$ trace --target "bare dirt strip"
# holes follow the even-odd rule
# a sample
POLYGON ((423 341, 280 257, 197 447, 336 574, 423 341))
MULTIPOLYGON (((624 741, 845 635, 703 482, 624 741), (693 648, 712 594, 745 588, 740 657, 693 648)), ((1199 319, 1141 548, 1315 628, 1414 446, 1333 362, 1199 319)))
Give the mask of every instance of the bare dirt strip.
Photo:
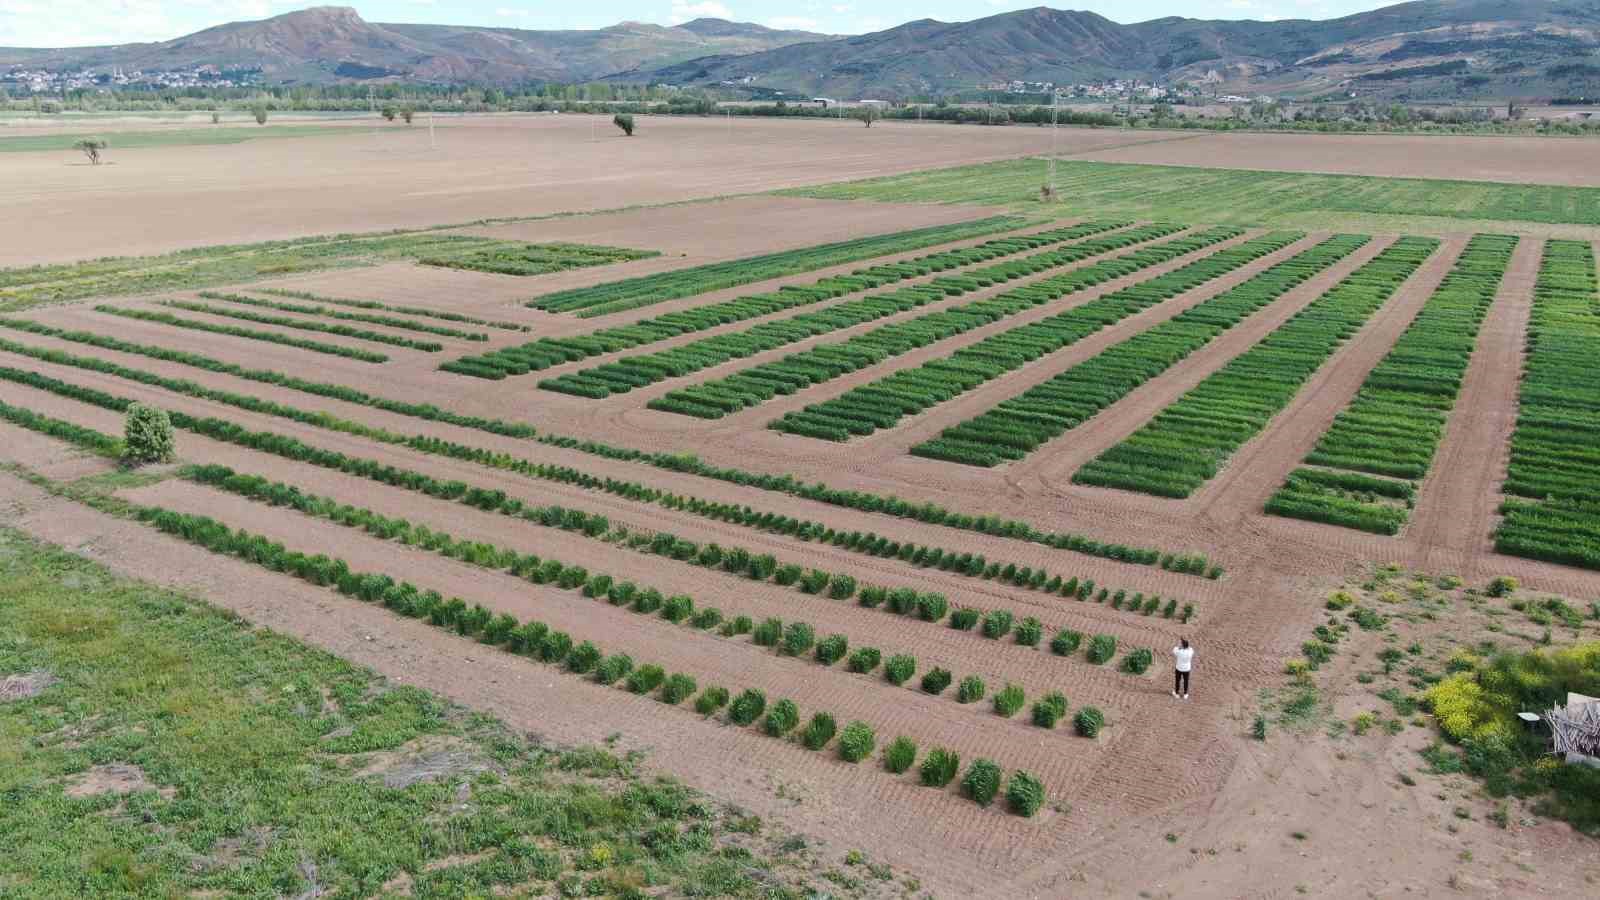
POLYGON ((1519 412, 1518 392, 1534 288, 1545 242, 1524 237, 1518 244, 1494 302, 1480 329, 1478 342, 1431 469, 1417 496, 1410 523, 1402 535, 1414 541, 1431 566, 1442 571, 1460 567, 1464 557, 1493 552, 1492 532, 1497 515, 1499 493, 1510 459, 1510 440, 1519 412))
POLYGON ((1394 236, 1376 237, 1342 261, 1290 291, 1273 304, 1247 317, 1244 321, 1084 423, 1040 447, 1027 459, 999 468, 1006 480, 1029 485, 1034 480, 1051 491, 1069 491, 1071 475, 1081 466, 1142 427, 1151 418, 1242 353, 1246 351, 1392 244, 1394 236))

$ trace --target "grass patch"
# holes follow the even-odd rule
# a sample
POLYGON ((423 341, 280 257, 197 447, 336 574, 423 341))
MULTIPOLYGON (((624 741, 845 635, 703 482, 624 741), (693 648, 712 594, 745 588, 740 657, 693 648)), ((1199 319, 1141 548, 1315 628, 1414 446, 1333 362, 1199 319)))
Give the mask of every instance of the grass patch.
POLYGON ((48 673, 50 682, 30 697, 0 705, 0 828, 13 850, 0 858, 0 885, 27 896, 183 895, 207 890, 234 895, 370 896, 404 872, 418 895, 487 895, 502 887, 527 886, 536 893, 572 895, 559 884, 592 885, 591 894, 622 895, 655 884, 675 895, 769 896, 772 883, 805 884, 810 878, 747 848, 733 855, 722 843, 735 818, 672 781, 641 778, 630 760, 593 748, 561 753, 530 744, 493 718, 469 713, 421 690, 389 685, 373 673, 185 597, 116 576, 92 563, 0 528, 0 674, 48 673), (449 750, 445 776, 416 779, 414 763, 432 749, 449 750))
POLYGON ((86 133, 0 136, 0 152, 23 152, 76 151, 75 143, 88 138, 104 139, 110 144, 105 153, 114 155, 117 150, 159 147, 237 144, 254 139, 306 137, 335 134, 358 134, 363 132, 352 128, 332 126, 259 126, 221 128, 217 127, 99 133, 86 133))

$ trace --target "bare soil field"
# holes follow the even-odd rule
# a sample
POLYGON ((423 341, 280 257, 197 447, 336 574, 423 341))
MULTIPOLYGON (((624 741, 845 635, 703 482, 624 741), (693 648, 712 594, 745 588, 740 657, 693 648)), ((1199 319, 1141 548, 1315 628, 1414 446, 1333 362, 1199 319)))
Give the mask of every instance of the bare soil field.
MULTIPOLYGON (((1411 522, 1396 538, 1265 515, 1262 507, 1434 295, 1471 236, 1453 233, 1316 370, 1210 482, 1185 501, 1072 484, 1073 473, 1390 248, 1399 236, 1385 233, 1254 311, 1021 461, 988 469, 910 456, 911 446, 1252 280, 1331 236, 1311 231, 1108 318, 1052 351, 1029 356, 867 436, 836 442, 768 430, 776 417, 1177 274, 1264 235, 1250 227, 1202 248, 1141 256, 1204 225, 1119 247, 1136 222, 1077 239, 841 288, 778 311, 696 320, 705 307, 1069 224, 1033 222, 1008 233, 684 295, 588 319, 527 308, 531 296, 769 252, 988 216, 989 208, 746 197, 471 227, 475 235, 657 249, 662 257, 526 278, 395 264, 236 286, 245 295, 267 286, 527 324, 527 333, 404 314, 409 321, 485 332, 485 342, 445 336, 437 353, 158 305, 196 292, 113 300, 114 305, 389 355, 381 364, 113 315, 85 303, 38 308, 16 318, 140 344, 144 353, 0 326, 0 403, 73 427, 120 435, 125 401, 278 436, 270 442, 179 419, 177 464, 130 476, 68 442, 0 420, 0 511, 10 523, 131 575, 193 590, 226 608, 563 745, 604 741, 647 752, 648 765, 845 852, 856 848, 907 871, 936 897, 1240 897, 1396 895, 1583 896, 1600 876, 1588 839, 1519 803, 1513 827, 1490 824, 1491 803, 1466 777, 1423 772, 1420 754, 1438 732, 1422 714, 1382 734, 1348 733, 1345 721, 1369 709, 1380 634, 1356 633, 1316 679, 1323 697, 1314 715, 1282 716, 1285 674, 1336 588, 1365 591, 1438 661, 1483 623, 1480 589, 1497 575, 1584 603, 1600 595, 1600 572, 1496 554, 1492 541, 1543 239, 1525 238, 1510 261, 1411 522), (782 739, 643 689, 646 696, 507 651, 482 628, 444 629, 161 532, 129 516, 126 503, 201 517, 512 617, 695 680, 799 704, 801 727, 782 739), (969 305, 991 317, 912 338, 828 379, 709 421, 647 407, 667 392, 925 318, 934 323, 969 305), (754 351, 708 357, 611 396, 583 397, 540 388, 540 380, 781 326, 800 315, 834 316, 871 297, 932 287, 939 295, 877 317, 803 329, 754 351), (958 779, 933 788, 885 770, 880 753, 900 735, 916 740, 920 761, 935 747, 1039 777, 1048 799, 1029 819, 967 799, 958 779), (731 626, 734 617, 801 625, 916 662, 904 683, 816 658, 810 639, 785 652, 731 626), (1068 549, 985 522, 939 524, 880 511, 891 498, 1167 554, 1204 554, 1214 577, 1100 547, 1068 549), (611 329, 568 361, 494 380, 438 370, 441 363, 550 338, 581 339, 611 329), (857 765, 842 761, 832 739, 813 751, 794 737, 819 710, 875 728, 877 752, 857 765), (720 611, 725 631, 607 600, 600 574, 720 611), (188 463, 224 466, 286 485, 275 506, 204 480, 188 463), (1374 563, 1464 582, 1390 601, 1374 563), (942 596, 950 610, 906 615, 866 602, 864 586, 942 596), (839 593, 729 566, 738 552, 830 578, 839 593), (1199 647, 1192 700, 1171 695, 1168 649, 1182 637, 1199 647), (1104 276, 997 314, 990 301, 1092 270, 1104 276), (521 572, 508 552, 583 569, 574 584, 521 572), (994 269, 1100 239, 1096 253, 995 275, 994 269), (1013 615, 990 637, 945 615, 961 608, 1013 615), (1033 723, 1031 704, 1059 690, 1068 716, 1048 729, 1033 723), (1106 716, 1098 737, 1077 735, 1072 716, 1090 706, 1106 716), (928 552, 981 554, 993 572, 942 563, 928 552), (995 694, 1014 683, 1028 705, 998 715, 995 694), (876 495, 877 501, 807 492, 810 483, 876 495), (1099 589, 1043 588, 1046 573, 1099 589), (984 680, 981 699, 957 693, 967 675, 984 680), (1268 740, 1251 737, 1256 716, 1274 716, 1268 740), (1098 639, 1116 646, 1098 663, 1085 650, 1098 639), (743 472, 714 478, 689 461, 743 472)), ((1038 152, 1043 130, 646 120, 637 138, 590 137, 584 118, 468 119, 441 132, 441 151, 408 159, 351 138, 274 141, 279 190, 227 175, 219 158, 162 150, 163 177, 75 195, 35 159, 37 190, 82 216, 120 201, 123 218, 83 237, 109 253, 207 240, 238 239, 623 206, 1038 152), (232 217, 218 211, 248 196, 255 205, 232 217), (137 209, 161 225, 135 228, 137 209)), ((1326 164, 1404 168, 1407 160, 1341 142, 1325 144, 1326 164)), ((1097 155, 1202 152, 1216 136, 1183 136, 1097 155)), ((1153 135, 1071 131, 1075 155, 1153 135)), ((1486 178, 1502 158, 1485 142, 1463 142, 1462 159, 1486 178)), ((68 246, 48 224, 11 227, 35 248, 68 246)), ((344 322, 325 313, 259 310, 301 324, 344 322)), ((382 323, 358 326, 384 337, 425 335, 382 323)))
POLYGON ((1596 148, 1589 140, 1499 136, 1335 135, 1239 133, 1191 133, 1192 139, 1149 143, 1074 154, 1080 158, 1108 162, 1137 163, 1277 171, 1585 186, 1600 185, 1600 173, 1593 164, 1596 148))

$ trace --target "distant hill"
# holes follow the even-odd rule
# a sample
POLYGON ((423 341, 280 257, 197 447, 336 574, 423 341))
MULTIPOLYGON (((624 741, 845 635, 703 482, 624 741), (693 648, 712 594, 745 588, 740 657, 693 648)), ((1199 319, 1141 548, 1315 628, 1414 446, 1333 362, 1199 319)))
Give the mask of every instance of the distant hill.
POLYGON ((1488 96, 1595 96, 1600 93, 1600 0, 1423 0, 1332 20, 1212 21, 1172 17, 1124 26, 1091 12, 1034 8, 961 23, 919 20, 880 32, 824 42, 800 43, 746 55, 722 54, 647 71, 623 72, 615 78, 685 84, 739 83, 809 94, 898 97, 959 91, 1014 80, 1066 83, 1121 78, 1207 83, 1219 92, 1287 94, 1305 96, 1349 93, 1418 99, 1488 96))
POLYGON ((486 27, 368 23, 351 7, 316 7, 257 21, 228 23, 166 42, 49 50, 0 48, 0 65, 166 70, 210 64, 225 68, 260 67, 269 82, 321 83, 377 79, 508 84, 537 80, 568 82, 592 80, 625 69, 655 68, 710 54, 748 54, 802 41, 826 40, 829 36, 712 19, 699 19, 674 27, 629 22, 597 30, 542 31, 486 27))
POLYGON ((1041 7, 959 23, 918 20, 875 33, 842 38, 704 18, 673 27, 629 22, 597 30, 539 31, 490 27, 368 23, 349 7, 318 7, 258 21, 225 24, 167 42, 53 50, 0 49, 0 63, 69 68, 176 69, 211 63, 224 68, 259 67, 271 83, 319 83, 376 80, 517 84, 532 80, 644 82, 697 86, 725 84, 811 95, 896 98, 970 91, 1013 80, 1070 83, 1114 78, 1193 82, 1215 93, 1332 98, 1350 95, 1411 100, 1600 96, 1600 0, 1423 0, 1332 20, 1216 21, 1170 17, 1125 26, 1093 13, 1041 7))

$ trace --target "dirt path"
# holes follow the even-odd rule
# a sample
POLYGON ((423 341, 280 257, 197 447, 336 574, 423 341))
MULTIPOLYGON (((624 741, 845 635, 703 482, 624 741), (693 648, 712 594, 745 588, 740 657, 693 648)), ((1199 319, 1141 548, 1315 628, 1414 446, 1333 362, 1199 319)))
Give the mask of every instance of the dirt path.
POLYGON ((1428 477, 1421 487, 1405 536, 1416 542, 1419 552, 1433 570, 1453 571, 1468 557, 1493 552, 1491 533, 1497 513, 1499 490, 1510 457, 1510 439, 1518 414, 1518 394, 1528 322, 1544 241, 1524 237, 1518 244, 1494 302, 1480 329, 1478 342, 1428 477))

